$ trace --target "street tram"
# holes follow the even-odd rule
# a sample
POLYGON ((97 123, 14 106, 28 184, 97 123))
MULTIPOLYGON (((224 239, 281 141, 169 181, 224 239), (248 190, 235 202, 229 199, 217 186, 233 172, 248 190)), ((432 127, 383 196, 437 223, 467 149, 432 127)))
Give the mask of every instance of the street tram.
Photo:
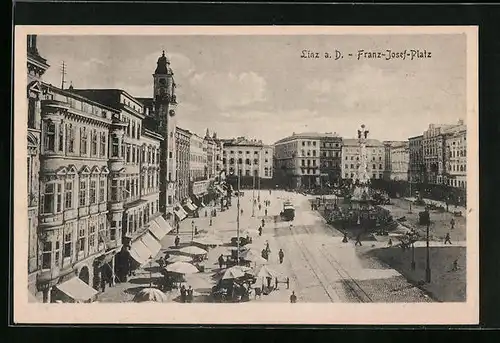
POLYGON ((295 209, 293 205, 290 201, 285 201, 283 204, 283 210, 280 214, 281 218, 286 221, 293 221, 293 220, 295 216, 295 209))

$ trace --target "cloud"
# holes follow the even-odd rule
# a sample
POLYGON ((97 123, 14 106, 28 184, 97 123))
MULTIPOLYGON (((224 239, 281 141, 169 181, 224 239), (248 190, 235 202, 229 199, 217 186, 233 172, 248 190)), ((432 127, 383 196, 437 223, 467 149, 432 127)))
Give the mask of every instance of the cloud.
POLYGON ((255 72, 243 72, 239 74, 229 73, 205 72, 194 74, 189 83, 194 90, 204 98, 214 103, 217 108, 224 110, 233 107, 238 107, 248 105, 253 103, 265 101, 266 80, 255 72))

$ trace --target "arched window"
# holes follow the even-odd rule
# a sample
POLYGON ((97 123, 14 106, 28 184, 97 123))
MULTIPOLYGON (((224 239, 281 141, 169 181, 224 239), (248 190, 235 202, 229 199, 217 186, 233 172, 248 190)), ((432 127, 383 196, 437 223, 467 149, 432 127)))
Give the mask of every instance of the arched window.
POLYGON ((46 152, 47 151, 55 151, 55 124, 50 120, 48 120, 45 124, 45 138, 44 143, 46 152))
POLYGON ((240 157, 238 160, 238 164, 242 164, 242 160, 240 157))

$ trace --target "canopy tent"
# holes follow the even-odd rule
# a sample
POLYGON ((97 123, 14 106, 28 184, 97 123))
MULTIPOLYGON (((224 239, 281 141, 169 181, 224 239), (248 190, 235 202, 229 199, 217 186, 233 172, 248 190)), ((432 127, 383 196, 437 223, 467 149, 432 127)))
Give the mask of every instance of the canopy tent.
POLYGON ((200 271, 195 266, 189 263, 185 262, 176 262, 166 266, 166 270, 169 272, 172 272, 180 274, 192 274, 197 273, 200 271))
POLYGON ((174 209, 174 213, 179 221, 181 221, 187 217, 187 213, 186 212, 182 207, 182 206, 177 205, 174 209))
POLYGON ((99 293, 83 281, 79 277, 74 277, 69 280, 58 285, 56 285, 56 288, 63 293, 68 297, 76 302, 86 302, 91 300, 99 293))
POLYGON ((150 251, 152 257, 156 256, 161 249, 161 244, 148 232, 142 236, 141 239, 146 246, 150 251))
POLYGON ((145 288, 141 290, 134 296, 133 301, 136 302, 165 302, 169 301, 167 295, 156 288, 145 288))
POLYGON ((162 218, 164 217, 159 216, 151 221, 150 223, 149 230, 159 241, 174 229, 162 218))
POLYGON ((130 251, 130 256, 141 266, 145 264, 153 255, 152 253, 143 241, 139 239, 131 244, 130 251))

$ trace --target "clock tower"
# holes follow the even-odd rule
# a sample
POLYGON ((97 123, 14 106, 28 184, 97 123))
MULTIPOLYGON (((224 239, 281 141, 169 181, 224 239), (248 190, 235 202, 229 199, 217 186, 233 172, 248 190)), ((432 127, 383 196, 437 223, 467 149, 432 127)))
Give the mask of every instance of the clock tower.
POLYGON ((173 72, 170 66, 170 62, 163 51, 162 55, 158 58, 156 70, 153 75, 153 79, 154 83, 153 87, 154 111, 159 125, 158 130, 163 137, 163 141, 160 150, 160 199, 159 204, 160 210, 168 221, 174 225, 174 215, 173 211, 176 180, 176 152, 175 141, 176 119, 176 112, 177 102, 175 92, 175 84, 173 76, 173 72))

